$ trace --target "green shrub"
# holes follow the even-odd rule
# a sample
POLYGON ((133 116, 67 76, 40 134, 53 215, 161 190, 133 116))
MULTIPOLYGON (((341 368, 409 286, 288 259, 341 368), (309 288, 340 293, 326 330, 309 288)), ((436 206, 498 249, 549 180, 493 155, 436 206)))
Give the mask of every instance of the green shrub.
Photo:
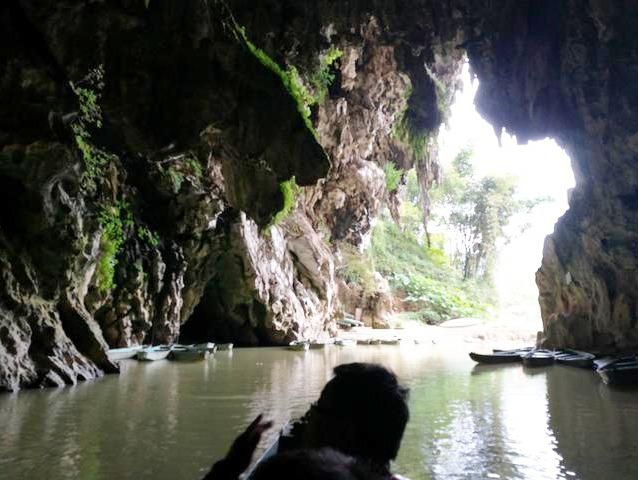
POLYGON ((181 171, 171 165, 165 172, 165 174, 169 180, 172 187, 173 193, 177 194, 181 189, 181 187, 185 178, 184 174, 181 171))
POLYGON ((90 132, 90 128, 102 128, 102 112, 99 102, 104 84, 104 68, 100 65, 88 73, 84 78, 77 82, 70 82, 70 86, 77 98, 80 110, 78 117, 71 123, 71 128, 76 145, 82 156, 85 168, 80 182, 82 189, 88 193, 94 193, 102 179, 104 167, 118 157, 102 149, 94 144, 90 132))
POLYGON ((435 324, 452 318, 485 315, 491 306, 493 293, 489 287, 475 281, 463 281, 459 273, 452 267, 443 250, 438 246, 430 249, 420 243, 416 235, 409 230, 403 231, 392 222, 382 217, 373 231, 370 256, 376 268, 389 282, 394 295, 400 298, 414 311, 413 316, 425 322, 435 324))
POLYGON ((388 193, 395 192, 398 188, 403 174, 402 170, 396 168, 392 162, 387 162, 383 167, 386 183, 386 189, 388 193))
POLYGON ((281 210, 277 212, 271 221, 270 226, 276 225, 289 216, 295 208, 297 195, 299 194, 300 188, 296 183, 295 177, 293 176, 288 180, 280 183, 280 188, 283 198, 283 206, 281 210))
POLYGON ((103 206, 100 211, 99 216, 99 222, 103 231, 100 245, 101 249, 101 253, 96 270, 96 283, 98 288, 102 293, 106 293, 112 290, 115 286, 115 268, 118 262, 118 257, 121 247, 124 242, 124 233, 126 228, 130 228, 133 224, 132 216, 125 202, 118 202, 111 205, 103 206))
POLYGON ((143 226, 137 225, 137 235, 140 240, 146 243, 152 247, 156 247, 160 244, 160 239, 158 235, 147 227, 143 226))
POLYGON ((331 68, 335 61, 339 59, 344 53, 338 48, 333 46, 320 58, 320 65, 318 69, 310 75, 310 82, 313 86, 314 94, 312 102, 320 104, 323 103, 328 92, 328 87, 333 83, 335 76, 333 72, 332 74, 331 68))
POLYGON ((375 269, 371 258, 364 253, 359 252, 356 248, 343 242, 339 247, 344 261, 344 269, 343 276, 346 282, 356 284, 367 294, 373 294, 377 288, 377 283, 375 277, 375 269))

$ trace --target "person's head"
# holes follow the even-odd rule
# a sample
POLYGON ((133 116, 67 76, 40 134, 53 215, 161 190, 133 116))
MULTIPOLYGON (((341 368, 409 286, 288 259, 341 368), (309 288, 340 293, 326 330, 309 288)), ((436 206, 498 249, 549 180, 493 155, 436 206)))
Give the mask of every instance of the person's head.
POLYGON ((313 405, 306 416, 307 422, 304 435, 304 443, 310 447, 331 447, 352 456, 385 466, 397 455, 406 424, 409 418, 409 411, 407 403, 408 389, 399 384, 396 375, 380 365, 364 363, 352 363, 338 366, 334 370, 335 375, 325 386, 317 403, 313 405))
POLYGON ((278 454, 269 458, 258 466, 250 478, 256 480, 379 480, 383 478, 353 458, 329 448, 315 450, 295 450, 278 454))

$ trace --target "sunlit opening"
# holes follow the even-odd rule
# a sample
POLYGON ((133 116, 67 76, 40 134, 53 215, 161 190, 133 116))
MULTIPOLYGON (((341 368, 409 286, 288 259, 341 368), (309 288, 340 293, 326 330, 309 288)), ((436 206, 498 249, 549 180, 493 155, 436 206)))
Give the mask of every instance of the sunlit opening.
POLYGON ((471 79, 467 64, 462 73, 462 90, 457 93, 447 125, 441 129, 439 140, 440 159, 445 172, 461 149, 469 148, 473 151, 472 162, 477 175, 509 176, 514 177, 519 199, 546 198, 523 218, 514 218, 508 228, 509 241, 500 245, 493 277, 499 303, 498 317, 526 329, 540 330, 541 326, 538 293, 535 283, 535 271, 540 267, 544 238, 553 231, 555 223, 568 207, 567 200, 568 190, 576 184, 567 154, 551 139, 533 142, 526 145, 518 145, 515 138, 503 132, 500 145, 491 125, 480 116, 473 103, 479 82, 471 79))

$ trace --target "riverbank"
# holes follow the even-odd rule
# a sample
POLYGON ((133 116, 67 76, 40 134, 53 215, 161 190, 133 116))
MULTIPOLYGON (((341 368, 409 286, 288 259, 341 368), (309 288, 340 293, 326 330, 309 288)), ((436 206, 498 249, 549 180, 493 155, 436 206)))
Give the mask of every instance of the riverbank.
POLYGON ((535 325, 530 323, 518 324, 501 320, 494 320, 488 321, 473 318, 453 319, 436 326, 424 324, 420 322, 400 319, 401 328, 383 329, 373 329, 369 327, 354 327, 350 329, 340 329, 338 338, 359 340, 368 339, 381 339, 400 338, 408 342, 425 345, 442 345, 457 349, 462 352, 468 350, 469 346, 478 344, 485 348, 511 348, 534 345, 536 341, 536 332, 535 325))

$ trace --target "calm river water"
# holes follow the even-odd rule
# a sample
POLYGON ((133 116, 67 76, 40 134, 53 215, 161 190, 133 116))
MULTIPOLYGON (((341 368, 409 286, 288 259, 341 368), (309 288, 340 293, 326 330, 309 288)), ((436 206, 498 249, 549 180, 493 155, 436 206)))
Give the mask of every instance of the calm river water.
POLYGON ((214 460, 222 456, 235 436, 261 411, 278 426, 299 415, 315 400, 335 365, 353 361, 373 361, 391 367, 411 389, 411 416, 395 470, 412 479, 634 479, 638 478, 638 391, 619 391, 604 387, 594 373, 560 366, 530 372, 520 366, 478 367, 463 353, 432 347, 361 346, 354 348, 331 347, 323 351, 295 352, 278 349, 247 349, 218 353, 206 363, 182 364, 166 361, 147 364, 126 361, 121 375, 65 389, 21 392, 13 395, 0 395, 0 479, 111 479, 188 480, 200 478, 214 460))

